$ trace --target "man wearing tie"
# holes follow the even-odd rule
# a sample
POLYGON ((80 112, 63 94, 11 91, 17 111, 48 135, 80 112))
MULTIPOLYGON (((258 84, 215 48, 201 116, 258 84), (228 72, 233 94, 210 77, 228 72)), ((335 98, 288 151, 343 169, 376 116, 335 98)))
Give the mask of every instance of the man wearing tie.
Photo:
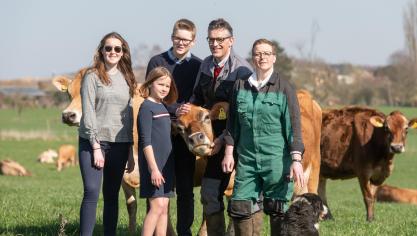
MULTIPOLYGON (((229 102, 235 80, 246 79, 252 74, 252 68, 246 60, 238 56, 233 52, 232 47, 234 41, 233 30, 229 23, 223 19, 217 19, 210 22, 208 29, 208 35, 207 39, 211 53, 211 55, 205 58, 200 67, 192 96, 190 102, 208 109, 211 109, 214 104, 218 102, 229 102)), ((203 212, 207 220, 207 232, 209 236, 214 235, 218 236, 225 235, 225 226, 223 196, 230 178, 230 173, 223 173, 221 164, 224 154, 224 150, 223 131, 225 130, 227 117, 223 117, 223 120, 216 120, 212 122, 215 139, 215 147, 211 157, 208 158, 208 162, 202 182, 201 191, 201 199, 203 206, 203 212)), ((179 113, 186 113, 189 109, 186 103, 179 108, 179 113)))

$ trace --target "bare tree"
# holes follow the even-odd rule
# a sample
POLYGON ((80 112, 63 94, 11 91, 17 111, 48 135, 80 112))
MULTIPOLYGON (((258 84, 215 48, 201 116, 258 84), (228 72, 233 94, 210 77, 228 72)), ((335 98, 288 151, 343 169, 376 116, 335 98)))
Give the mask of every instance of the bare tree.
POLYGON ((410 1, 404 11, 403 18, 403 25, 405 37, 405 47, 407 53, 414 63, 417 63, 417 0, 413 0, 415 1, 410 1))
MULTIPOLYGON (((406 67, 406 71, 409 73, 407 77, 405 77, 402 83, 408 86, 407 90, 413 94, 417 91, 417 0, 413 0, 409 2, 404 10, 403 17, 403 24, 405 39, 405 50, 407 55, 409 59, 409 63, 405 63, 406 67)), ((411 98, 406 98, 409 103, 411 98)))
POLYGON ((133 49, 132 54, 132 58, 133 66, 136 67, 142 67, 142 68, 146 67, 150 59, 155 55, 159 54, 162 50, 160 46, 155 44, 151 47, 146 44, 141 43, 133 49))

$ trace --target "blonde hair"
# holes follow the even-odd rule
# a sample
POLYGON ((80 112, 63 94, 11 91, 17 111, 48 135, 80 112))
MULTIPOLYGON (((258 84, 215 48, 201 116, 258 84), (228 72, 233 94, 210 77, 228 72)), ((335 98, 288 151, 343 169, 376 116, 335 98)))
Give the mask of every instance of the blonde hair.
POLYGON ((139 89, 139 92, 142 97, 146 98, 150 96, 150 86, 151 86, 153 82, 162 77, 168 77, 171 79, 170 88, 168 95, 163 99, 163 102, 168 105, 172 104, 176 102, 178 97, 178 94, 174 79, 168 69, 165 68, 160 66, 155 68, 150 71, 148 75, 144 84, 143 83, 139 89))
POLYGON ((179 20, 175 22, 172 33, 172 36, 175 36, 175 34, 179 29, 190 31, 192 34, 192 39, 195 39, 196 32, 196 28, 195 24, 191 21, 183 18, 184 19, 179 19, 179 20))

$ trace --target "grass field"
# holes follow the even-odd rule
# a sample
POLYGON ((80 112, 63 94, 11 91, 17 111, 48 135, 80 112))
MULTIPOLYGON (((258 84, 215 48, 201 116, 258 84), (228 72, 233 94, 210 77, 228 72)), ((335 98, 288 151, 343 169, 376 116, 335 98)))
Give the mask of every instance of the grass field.
MULTIPOLYGON (((24 109, 20 115, 14 110, 0 110, 0 160, 10 158, 18 161, 33 173, 33 177, 18 177, 0 176, 0 235, 58 235, 60 227, 60 213, 68 222, 65 227, 65 235, 77 235, 79 207, 82 196, 82 188, 81 179, 78 168, 69 168, 59 173, 55 170, 55 165, 41 165, 36 161, 38 154, 49 148, 57 149, 61 144, 76 144, 77 129, 61 125, 59 109, 24 109), (30 137, 29 133, 35 134, 30 137)), ((356 179, 341 181, 328 181, 328 199, 335 220, 321 223, 320 228, 321 235, 417 235, 417 207, 408 205, 377 203, 375 209, 376 220, 370 224, 365 221, 365 209, 359 187, 356 179)), ((386 183, 400 187, 417 188, 417 131, 409 132, 406 153, 396 156, 394 172, 386 183)), ((127 215, 124 204, 124 197, 120 193, 120 206, 118 235, 127 235, 127 215)), ((193 231, 195 235, 201 221, 201 207, 199 203, 199 189, 196 187, 196 216, 193 231)), ((102 235, 101 227, 102 221, 101 215, 102 203, 100 198, 95 235, 102 235)), ((140 200, 137 220, 141 225, 144 215, 144 201, 140 200)), ((417 108, 399 109, 404 112, 408 118, 417 117, 417 108)), ((268 220, 265 219, 264 235, 268 235, 268 220)), ((175 204, 171 204, 173 220, 175 225, 175 204)), ((388 107, 380 108, 386 113, 394 109, 388 107)))

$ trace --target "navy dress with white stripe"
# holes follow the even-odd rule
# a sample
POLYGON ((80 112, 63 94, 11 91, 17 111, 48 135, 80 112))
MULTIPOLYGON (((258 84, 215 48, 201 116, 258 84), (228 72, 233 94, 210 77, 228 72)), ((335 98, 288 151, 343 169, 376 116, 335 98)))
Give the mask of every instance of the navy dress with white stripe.
POLYGON ((174 159, 170 157, 172 147, 170 134, 171 132, 171 123, 169 114, 166 108, 163 104, 153 102, 147 99, 142 104, 139 111, 138 120, 139 148, 139 160, 140 182, 140 198, 163 197, 174 197, 173 187, 174 189, 174 159), (149 145, 152 146, 156 162, 159 169, 165 180, 164 184, 158 188, 151 184, 151 175, 148 168, 148 164, 144 155, 143 148, 149 145))

